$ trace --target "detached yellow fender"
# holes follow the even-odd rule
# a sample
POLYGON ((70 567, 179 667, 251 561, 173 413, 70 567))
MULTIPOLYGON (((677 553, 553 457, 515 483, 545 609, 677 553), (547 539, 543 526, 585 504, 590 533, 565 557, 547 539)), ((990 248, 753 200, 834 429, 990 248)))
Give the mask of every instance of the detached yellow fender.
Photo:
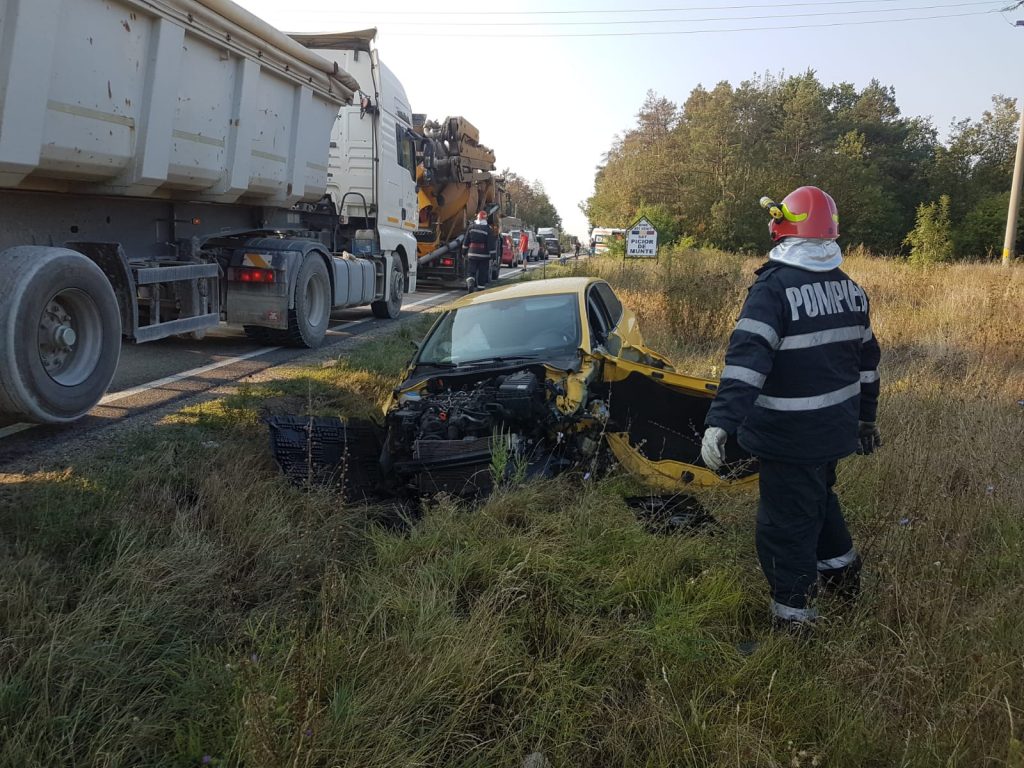
POLYGON ((676 492, 696 488, 706 488, 722 486, 739 487, 756 485, 758 478, 756 474, 736 479, 723 478, 703 467, 671 460, 651 461, 630 444, 627 433, 607 433, 605 437, 614 456, 625 470, 651 486, 663 491, 676 492))

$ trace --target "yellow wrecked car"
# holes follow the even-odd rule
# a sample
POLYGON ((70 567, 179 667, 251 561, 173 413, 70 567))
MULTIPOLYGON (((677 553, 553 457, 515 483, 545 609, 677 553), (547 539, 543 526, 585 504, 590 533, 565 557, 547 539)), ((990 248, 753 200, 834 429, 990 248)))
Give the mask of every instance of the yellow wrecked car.
POLYGON ((706 414, 718 382, 676 373, 668 360, 645 346, 634 315, 623 306, 608 283, 596 278, 573 277, 525 282, 468 295, 448 307, 430 329, 386 406, 381 466, 388 485, 421 495, 442 491, 463 495, 487 493, 497 472, 544 477, 572 468, 595 472, 613 461, 654 488, 671 492, 722 484, 744 484, 756 479, 756 463, 736 445, 727 446, 728 468, 720 476, 704 466, 699 453, 706 414))

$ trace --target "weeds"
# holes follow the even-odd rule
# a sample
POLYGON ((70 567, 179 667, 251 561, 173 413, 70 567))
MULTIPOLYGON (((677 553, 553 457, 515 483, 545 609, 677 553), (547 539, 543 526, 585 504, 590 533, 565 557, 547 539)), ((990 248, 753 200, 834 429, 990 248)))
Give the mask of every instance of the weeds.
MULTIPOLYGON (((1024 305, 1023 273, 976 266, 909 268, 859 255, 846 266, 871 295, 873 322, 885 354, 880 422, 888 443, 875 458, 851 458, 840 465, 840 488, 858 544, 867 552, 864 597, 850 614, 823 605, 828 621, 810 642, 770 635, 765 626, 765 588, 753 551, 753 497, 743 494, 708 493, 701 501, 722 526, 716 536, 651 536, 622 500, 639 490, 629 477, 583 482, 577 478, 505 484, 481 507, 441 496, 428 502, 421 521, 405 531, 377 525, 378 511, 326 493, 290 488, 268 459, 261 411, 365 415, 381 405, 422 329, 367 346, 345 359, 187 410, 147 432, 123 437, 65 470, 0 480, 0 765, 517 766, 539 751, 555 766, 1020 766, 1024 691, 1024 480, 1024 373, 1014 312, 1024 305), (750 639, 760 643, 748 657, 735 646, 750 639)), ((648 341, 686 370, 707 375, 718 365, 755 262, 726 254, 679 249, 655 265, 592 260, 567 269, 607 277, 639 316, 648 341)))

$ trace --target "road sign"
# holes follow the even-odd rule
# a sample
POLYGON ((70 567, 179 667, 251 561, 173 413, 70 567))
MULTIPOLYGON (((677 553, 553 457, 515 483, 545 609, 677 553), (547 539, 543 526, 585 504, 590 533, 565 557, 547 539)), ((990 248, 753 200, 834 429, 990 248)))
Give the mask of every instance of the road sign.
POLYGON ((657 230, 644 216, 631 226, 626 233, 626 241, 625 258, 657 258, 658 234, 657 230))

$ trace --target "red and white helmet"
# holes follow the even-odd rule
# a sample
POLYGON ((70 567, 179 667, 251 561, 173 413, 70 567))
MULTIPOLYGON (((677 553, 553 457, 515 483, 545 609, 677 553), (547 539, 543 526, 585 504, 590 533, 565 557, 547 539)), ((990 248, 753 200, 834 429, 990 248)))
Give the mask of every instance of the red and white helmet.
POLYGON ((839 218, 836 204, 831 196, 819 188, 812 186, 801 186, 785 197, 780 205, 765 197, 761 199, 761 205, 773 216, 768 228, 773 241, 792 236, 796 237, 818 239, 836 239, 839 235, 839 218))
POLYGON ((476 219, 476 223, 487 223, 487 216, 486 211, 480 210, 477 215, 476 219))

